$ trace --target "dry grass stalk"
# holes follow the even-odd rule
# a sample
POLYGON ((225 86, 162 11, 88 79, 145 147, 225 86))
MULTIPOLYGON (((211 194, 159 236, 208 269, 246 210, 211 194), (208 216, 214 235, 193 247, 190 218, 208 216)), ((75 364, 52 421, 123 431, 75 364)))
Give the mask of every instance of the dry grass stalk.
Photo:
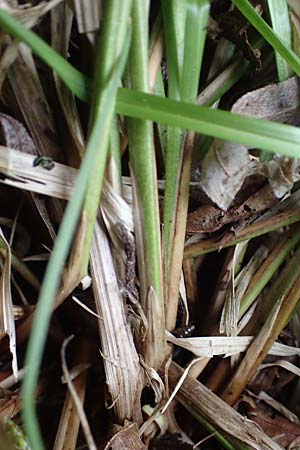
POLYGON ((78 29, 79 33, 88 33, 96 31, 99 27, 100 18, 101 10, 101 0, 92 0, 88 2, 84 0, 74 0, 74 8, 78 29))
POLYGON ((209 239, 187 245, 185 248, 184 258, 190 258, 198 255, 220 250, 220 249, 235 245, 245 240, 248 240, 262 235, 266 233, 291 224, 300 220, 300 210, 299 207, 288 210, 283 211, 269 217, 264 217, 239 231, 234 234, 231 231, 220 240, 209 239))
POLYGON ((127 320, 124 307, 124 303, 120 292, 108 240, 102 225, 96 225, 91 254, 91 271, 93 282, 93 288, 97 311, 102 320, 99 321, 99 329, 102 346, 102 352, 108 388, 112 401, 112 405, 118 422, 123 423, 125 419, 133 420, 137 423, 142 423, 140 397, 143 385, 143 375, 138 356, 127 320))
POLYGON ((197 273, 195 265, 195 261, 193 259, 183 260, 183 264, 182 266, 186 292, 189 308, 192 309, 195 305, 196 301, 198 297, 198 292, 199 290, 197 284, 197 273))
POLYGON ((293 413, 281 403, 263 391, 261 391, 258 396, 258 399, 263 401, 279 412, 290 421, 294 423, 298 424, 300 423, 299 419, 296 414, 293 413))
POLYGON ((44 92, 35 64, 32 54, 29 48, 23 44, 19 44, 18 51, 18 57, 11 66, 8 71, 7 76, 15 97, 9 98, 12 109, 15 110, 17 106, 20 110, 15 112, 17 117, 20 112, 23 119, 26 124, 32 139, 40 156, 48 156, 59 162, 63 162, 63 154, 57 143, 57 134, 56 129, 49 105, 44 92))
MULTIPOLYGON (((83 401, 82 397, 84 397, 84 387, 82 385, 78 395, 72 380, 71 375, 68 369, 66 359, 66 350, 68 343, 75 337, 72 334, 69 338, 65 339, 62 345, 61 350, 61 358, 63 374, 65 379, 74 404, 78 415, 80 420, 81 425, 89 450, 97 450, 93 437, 91 433, 88 421, 83 408, 83 401)), ((78 433, 78 426, 72 431, 76 432, 76 428, 78 433)), ((70 446, 66 448, 71 448, 70 446)), ((76 436, 77 439, 77 433, 76 436)))
POLYGON ((0 312, 0 333, 7 333, 9 340, 9 345, 10 351, 12 355, 12 366, 13 374, 16 380, 18 377, 18 365, 16 349, 16 337, 14 316, 11 289, 11 250, 9 245, 0 227, 1 248, 5 248, 5 252, 4 261, 0 278, 0 305, 1 303, 0 312))
MULTIPOLYGON (((36 148, 36 151, 39 156, 51 157, 57 161, 63 162, 63 155, 56 141, 56 130, 53 118, 37 72, 31 51, 24 45, 20 43, 18 57, 8 70, 8 79, 12 88, 14 95, 11 101, 12 109, 17 105, 26 124, 36 148)), ((51 214, 56 224, 59 224, 62 217, 63 211, 62 205, 57 199, 50 199, 51 214)), ((45 209, 38 198, 33 198, 39 211, 45 209)), ((45 219, 46 225, 51 220, 45 219)))
POLYGON ((222 394, 223 399, 230 404, 234 404, 256 371, 259 366, 266 356, 271 346, 287 323, 300 298, 300 280, 297 278, 292 287, 288 293, 284 298, 277 300, 267 320, 261 330, 248 349, 243 359, 238 368, 235 372, 232 378, 222 394))
POLYGON ((184 248, 189 194, 189 186, 191 162, 195 133, 191 132, 188 132, 185 137, 182 158, 182 168, 178 182, 178 194, 176 212, 176 223, 174 224, 175 230, 172 243, 170 247, 172 250, 172 254, 170 271, 167 282, 168 282, 168 289, 165 302, 166 304, 166 328, 171 331, 175 328, 178 305, 178 296, 180 281, 184 248))
MULTIPOLYGON (((192 352, 194 355, 205 358, 211 358, 214 356, 219 356, 223 355, 226 357, 239 354, 246 351, 251 343, 256 339, 252 336, 206 336, 186 338, 177 338, 167 331, 166 334, 168 341, 173 344, 192 352)), ((289 356, 293 354, 296 355, 300 354, 299 348, 285 345, 275 341, 268 351, 269 355, 280 356, 289 356)))
POLYGON ((224 333, 229 336, 235 336, 238 332, 238 324, 240 313, 240 306, 241 300, 251 280, 264 260, 266 259, 268 252, 268 248, 264 245, 260 245, 250 260, 228 287, 220 323, 220 334, 224 333))
POLYGON ((46 195, 59 199, 68 199, 72 192, 75 178, 77 171, 67 166, 56 163, 52 170, 47 170, 40 166, 34 166, 35 156, 23 153, 19 151, 11 149, 7 147, 0 146, 0 170, 4 175, 8 174, 10 178, 4 179, 3 183, 20 189, 24 189, 29 191, 46 195))
MULTIPOLYGON (((68 145, 68 157, 69 163, 72 158, 76 161, 78 161, 78 156, 82 157, 84 153, 84 137, 78 112, 74 96, 71 92, 57 75, 54 71, 53 75, 57 93, 64 116, 68 126, 68 130, 75 148, 76 148, 76 154, 74 155, 73 145, 68 145)), ((51 39, 52 47, 66 58, 67 58, 71 31, 73 19, 73 14, 71 9, 68 4, 64 2, 51 10, 51 39)))
POLYGON ((63 0, 51 0, 47 2, 46 1, 42 1, 38 4, 34 6, 30 6, 28 2, 24 5, 16 5, 16 2, 11 2, 8 0, 1 0, 1 8, 7 11, 19 21, 28 27, 33 27, 42 17, 42 16, 46 14, 53 8, 63 0))
MULTIPOLYGON (((253 423, 242 416, 221 399, 213 393, 202 384, 189 376, 187 376, 182 385, 176 397, 183 405, 186 404, 190 406, 192 410, 201 415, 215 427, 231 437, 238 440, 252 450, 282 450, 282 447, 280 446, 253 423)), ((168 374, 170 387, 174 389, 179 379, 183 372, 182 368, 173 362, 169 369, 168 374)))

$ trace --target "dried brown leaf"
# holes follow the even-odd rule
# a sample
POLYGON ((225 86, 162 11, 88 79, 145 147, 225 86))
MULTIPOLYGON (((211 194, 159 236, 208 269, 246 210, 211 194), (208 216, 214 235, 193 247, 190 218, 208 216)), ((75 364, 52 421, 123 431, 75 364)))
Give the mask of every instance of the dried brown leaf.
POLYGON ((11 252, 10 247, 0 227, 0 233, 1 247, 5 249, 5 256, 1 274, 0 279, 0 332, 8 334, 10 351, 12 355, 12 365, 13 373, 16 379, 18 379, 18 366, 16 348, 16 337, 14 317, 12 300, 11 291, 11 252))
POLYGON ((274 413, 274 410, 269 410, 269 411, 264 408, 257 406, 255 408, 248 406, 247 411, 247 416, 255 423, 259 425, 263 431, 275 440, 280 446, 286 447, 292 443, 296 438, 300 436, 300 426, 290 421, 280 414, 274 413))
MULTIPOLYGON (((72 156, 76 160, 77 156, 83 157, 85 144, 84 134, 83 133, 74 95, 72 93, 66 86, 55 72, 53 72, 54 79, 58 96, 68 127, 71 136, 75 147, 77 151, 77 155, 68 155, 69 160, 72 156)), ((67 58, 71 31, 73 19, 73 13, 67 2, 65 2, 52 9, 51 16, 51 37, 52 47, 58 52, 66 58, 67 58)), ((72 146, 70 146, 70 151, 73 151, 72 146)))
POLYGON ((141 440, 139 436, 137 425, 134 423, 126 423, 123 427, 119 429, 109 441, 106 446, 104 450, 146 450, 146 447, 141 440))
MULTIPOLYGON (((181 403, 186 404, 194 411, 202 416, 218 429, 242 443, 252 450, 282 450, 282 447, 275 442, 253 423, 247 420, 236 411, 214 394, 202 384, 189 376, 187 376, 176 396, 181 403)), ((172 363, 168 372, 170 388, 174 389, 179 379, 182 375, 183 371, 177 364, 172 363)))
POLYGON ((222 209, 226 211, 234 199, 237 193, 240 189, 246 177, 254 173, 257 167, 257 162, 250 158, 247 148, 243 145, 221 140, 215 139, 209 151, 205 156, 202 162, 201 169, 200 183, 202 188, 208 197, 222 209))
POLYGON ((293 77, 285 81, 275 84, 271 84, 259 89, 249 92, 238 99, 231 108, 231 111, 236 114, 244 115, 255 118, 260 118, 278 122, 291 124, 297 126, 300 124, 300 92, 299 77, 293 77))
POLYGON ((141 423, 140 397, 143 386, 143 374, 139 362, 139 358, 133 340, 131 331, 127 323, 123 300, 120 291, 108 239, 102 225, 96 225, 91 254, 91 273, 93 281, 93 288, 98 316, 102 317, 99 321, 99 332, 101 337, 103 361, 105 369, 108 388, 112 401, 114 411, 119 423, 123 423, 125 419, 134 419, 137 423, 141 423))

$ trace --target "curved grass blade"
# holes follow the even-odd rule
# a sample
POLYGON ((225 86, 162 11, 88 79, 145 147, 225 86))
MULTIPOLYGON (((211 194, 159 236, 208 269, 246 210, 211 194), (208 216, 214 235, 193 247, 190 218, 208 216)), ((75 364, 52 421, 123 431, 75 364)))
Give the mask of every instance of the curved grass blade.
POLYGON ((171 125, 195 131, 202 134, 240 143, 245 145, 249 148, 259 148, 297 158, 300 156, 300 130, 295 127, 264 120, 245 117, 221 110, 213 110, 207 107, 201 107, 192 104, 159 97, 123 88, 118 90, 118 95, 116 105, 116 111, 120 114, 132 117, 138 117, 142 119, 171 124, 171 125))
MULTIPOLYGON (((294 127, 261 120, 238 116, 228 112, 211 109, 143 93, 119 87, 116 104, 116 112, 128 116, 170 125, 184 129, 192 130, 202 134, 241 143, 253 148, 258 148, 292 157, 298 158, 300 154, 298 147, 300 143, 300 130, 294 127)), ((91 82, 52 49, 36 35, 24 27, 6 13, 0 9, 0 25, 5 28, 8 32, 22 40, 51 67, 61 76, 68 87, 80 98, 85 101, 89 100, 88 94, 91 82), (57 56, 60 63, 56 66, 57 56), (70 79, 66 74, 72 75, 70 79), (42 41, 44 46, 40 47, 42 41), (54 52, 55 57, 51 58, 54 52), (61 74, 65 69, 66 73, 61 74)), ((291 50, 287 49, 280 39, 275 35, 273 31, 260 17, 248 2, 244 0, 233 0, 236 6, 240 5, 241 10, 249 20, 256 21, 263 24, 262 28, 274 38, 277 43, 279 39, 283 54, 287 51, 296 73, 300 74, 300 59, 291 50)), ((278 47, 273 47, 278 51, 278 47)))
POLYGON ((65 60, 65 59, 38 36, 15 19, 2 9, 0 9, 0 26, 7 33, 12 35, 19 40, 25 42, 32 50, 38 56, 55 71, 76 96, 85 102, 89 97, 89 80, 84 75, 65 60))
POLYGON ((34 403, 34 397, 40 365, 53 305, 63 269, 72 241, 90 177, 91 169, 94 165, 102 138, 112 118, 106 115, 111 108, 111 104, 117 93, 117 87, 126 62, 130 42, 128 38, 125 47, 104 92, 102 103, 102 110, 95 125, 92 130, 83 160, 75 182, 73 194, 67 206, 46 271, 38 300, 35 316, 27 349, 25 364, 28 368, 26 372, 22 386, 23 408, 24 425, 33 450, 43 450, 44 446, 36 415, 34 403))
POLYGON ((265 39, 285 60, 295 72, 299 77, 300 73, 300 58, 289 48, 286 45, 279 35, 272 30, 272 29, 256 11, 253 7, 248 0, 232 0, 232 2, 241 12, 253 26, 265 39))
MULTIPOLYGON (((129 21, 132 4, 132 0, 111 0, 106 3, 103 15, 98 55, 96 55, 96 75, 94 81, 93 97, 96 99, 93 103, 90 118, 90 124, 92 127, 96 124, 103 113, 103 101, 105 98, 106 82, 113 70, 114 66, 119 59, 124 46, 124 42, 128 41, 131 30, 129 21)), ((83 209, 83 214, 88 224, 86 230, 84 239, 83 270, 82 277, 87 274, 90 250, 93 237, 94 227, 98 211, 99 201, 106 164, 110 134, 116 126, 114 121, 113 126, 106 127, 106 131, 101 137, 101 146, 98 144, 98 154, 94 166, 91 171, 83 209)), ((112 120, 115 108, 115 98, 112 98, 110 106, 106 111, 107 119, 112 120)))

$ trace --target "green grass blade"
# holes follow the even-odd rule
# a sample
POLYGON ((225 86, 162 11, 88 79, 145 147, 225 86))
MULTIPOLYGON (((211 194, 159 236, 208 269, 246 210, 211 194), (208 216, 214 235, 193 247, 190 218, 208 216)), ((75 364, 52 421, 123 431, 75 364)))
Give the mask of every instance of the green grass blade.
POLYGON ((35 411, 34 398, 40 365, 53 306, 65 262, 67 258, 83 203, 91 172, 96 160, 102 137, 107 131, 110 121, 106 112, 110 110, 111 104, 117 93, 117 86, 126 61, 129 44, 127 39, 127 46, 122 53, 121 58, 108 82, 102 102, 102 109, 96 124, 92 129, 84 157, 75 182, 73 194, 67 206, 46 271, 37 304, 35 316, 27 349, 25 364, 27 368, 22 386, 23 409, 24 425, 33 450, 43 450, 44 447, 35 411))
MULTIPOLYGON (((131 30, 130 25, 130 16, 132 4, 132 0, 110 0, 105 2, 104 13, 99 45, 99 51, 97 57, 97 68, 94 83, 93 96, 95 100, 92 105, 92 109, 90 122, 94 128, 103 113, 107 88, 106 81, 111 75, 118 60, 121 59, 121 53, 123 50, 124 42, 127 42, 127 51, 128 49, 128 41, 131 30)), ((91 172, 83 209, 83 214, 86 220, 87 225, 84 243, 84 254, 82 258, 82 276, 86 276, 88 269, 88 264, 95 223, 98 211, 100 195, 106 166, 109 138, 113 136, 113 127, 111 127, 115 108, 115 97, 112 97, 110 106, 106 109, 107 119, 107 126, 104 133, 101 137, 101 147, 98 143, 98 151, 97 158, 91 172)))
POLYGON ((240 143, 252 148, 261 148, 273 152, 277 152, 292 157, 300 158, 300 130, 295 127, 264 120, 245 117, 220 110, 213 110, 209 108, 199 106, 138 92, 124 88, 119 90, 116 105, 116 112, 132 117, 138 117, 142 119, 155 121, 195 131, 202 134, 240 143))
MULTIPOLYGON (((168 134, 169 143, 166 155, 166 180, 164 202, 164 248, 167 288, 168 288, 166 314, 166 324, 168 329, 172 330, 175 325, 177 313, 179 287, 184 245, 185 229, 188 201, 188 186, 189 182, 192 150, 192 143, 189 139, 188 151, 182 139, 183 135, 182 130, 169 127, 168 134)), ((186 5, 185 32, 184 36, 183 63, 179 68, 181 68, 179 79, 180 97, 183 101, 195 102, 198 94, 199 82, 210 5, 209 0, 187 0, 186 5)))
POLYGON ((265 287, 272 277, 276 273, 283 262, 287 257, 291 251, 298 243, 300 239, 299 227, 293 228, 287 241, 283 246, 278 245, 279 250, 274 259, 270 259, 269 263, 265 270, 259 279, 257 279, 251 290, 249 286, 242 298, 240 308, 240 316, 242 316, 252 304, 265 287))
MULTIPOLYGON (((162 279, 161 250, 160 227, 157 186, 155 152, 153 138, 153 124, 149 121, 138 118, 126 119, 131 167, 136 184, 137 192, 137 206, 143 224, 136 223, 136 234, 145 255, 146 264, 138 258, 140 278, 140 291, 141 303, 150 324, 155 323, 156 330, 155 337, 151 343, 147 339, 143 348, 146 364, 157 369, 165 358, 165 330, 162 279), (156 305, 148 306, 148 296, 150 288, 154 289, 156 305), (158 315, 153 318, 154 313, 158 315)), ((127 78, 128 84, 134 88, 145 92, 149 91, 148 62, 148 4, 139 0, 133 0, 133 40, 130 52, 127 78)))
MULTIPOLYGON (((285 44, 287 48, 292 49, 292 36, 288 8, 287 4, 287 0, 268 0, 268 7, 271 19, 272 27, 275 32, 279 36, 285 44)), ((275 56, 277 68, 278 77, 279 81, 284 81, 292 75, 292 72, 290 68, 283 57, 277 52, 275 52, 275 56)))
MULTIPOLYGON (((202 107, 159 97, 127 89, 119 88, 117 97, 116 108, 117 113, 165 124, 184 129, 188 129, 207 135, 242 143, 249 146, 259 148, 293 157, 299 157, 300 134, 298 128, 271 122, 238 116, 224 111, 215 111, 202 107)), ((61 66, 69 73, 71 65, 55 52, 44 41, 43 52, 37 50, 42 40, 37 36, 1 10, 0 11, 0 25, 9 23, 11 28, 6 27, 7 31, 23 40, 36 53, 60 75, 61 66), (59 67, 56 67, 56 58, 50 59, 47 55, 50 50, 50 55, 54 52, 60 59, 59 67), (29 33, 31 38, 27 39, 29 33), (26 32, 23 36, 24 29, 26 32)), ((73 90, 74 94, 87 101, 89 97, 87 87, 91 85, 86 78, 75 68, 72 72, 73 79, 69 80, 68 76, 64 76, 63 81, 73 90)), ((240 5, 243 13, 246 4, 245 11, 252 20, 262 22, 272 36, 274 32, 256 13, 252 6, 243 0, 233 0, 236 5, 240 5)), ((289 54, 294 63, 294 70, 300 74, 300 59, 288 49, 289 54)), ((285 51, 286 47, 281 43, 285 51)))
POLYGON ((19 40, 25 42, 32 50, 38 56, 55 71, 75 95, 82 100, 86 102, 89 97, 89 92, 88 79, 79 71, 70 64, 58 53, 34 33, 21 24, 15 19, 3 10, 0 8, 0 25, 3 30, 12 35, 19 40))
POLYGON ((183 62, 184 42, 186 7, 186 0, 162 0, 162 10, 163 20, 164 36, 166 48, 168 71, 168 97, 180 100, 180 77, 182 72, 183 62))
MULTIPOLYGON (((181 99, 180 87, 183 68, 185 33, 185 24, 187 5, 187 1, 177 0, 162 0, 162 6, 163 24, 166 49, 168 73, 168 97, 177 100, 181 99)), ((171 236, 175 226, 172 222, 172 217, 174 206, 174 198, 176 199, 178 190, 177 181, 177 173, 181 158, 183 135, 183 131, 178 127, 167 126, 165 161, 165 168, 166 186, 165 190, 163 218, 164 226, 163 232, 164 238, 164 257, 165 261, 164 266, 166 270, 166 281, 168 277, 170 260, 170 254, 173 243, 171 236)))
POLYGON ((188 102, 195 102, 198 93, 199 79, 206 36, 206 32, 209 15, 210 3, 208 0, 191 0, 187 2, 187 11, 185 31, 185 39, 183 68, 180 82, 181 100, 188 102))
POLYGON ((257 30, 274 49, 279 53, 295 72, 299 77, 300 73, 300 59, 291 49, 287 47, 285 43, 278 34, 274 32, 270 26, 266 23, 262 17, 260 17, 248 0, 232 0, 232 2, 242 13, 247 19, 257 30))

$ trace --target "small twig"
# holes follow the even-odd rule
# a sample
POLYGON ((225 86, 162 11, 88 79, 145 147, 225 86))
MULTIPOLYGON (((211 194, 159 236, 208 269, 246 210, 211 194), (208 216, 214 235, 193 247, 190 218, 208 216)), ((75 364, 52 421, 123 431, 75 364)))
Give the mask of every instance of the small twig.
POLYGON ((81 423, 82 429, 86 439, 88 446, 89 450, 97 450, 87 419, 80 400, 75 389, 69 373, 66 361, 66 348, 68 344, 74 337, 74 334, 65 339, 61 348, 61 354, 62 368, 67 385, 74 402, 81 423))

